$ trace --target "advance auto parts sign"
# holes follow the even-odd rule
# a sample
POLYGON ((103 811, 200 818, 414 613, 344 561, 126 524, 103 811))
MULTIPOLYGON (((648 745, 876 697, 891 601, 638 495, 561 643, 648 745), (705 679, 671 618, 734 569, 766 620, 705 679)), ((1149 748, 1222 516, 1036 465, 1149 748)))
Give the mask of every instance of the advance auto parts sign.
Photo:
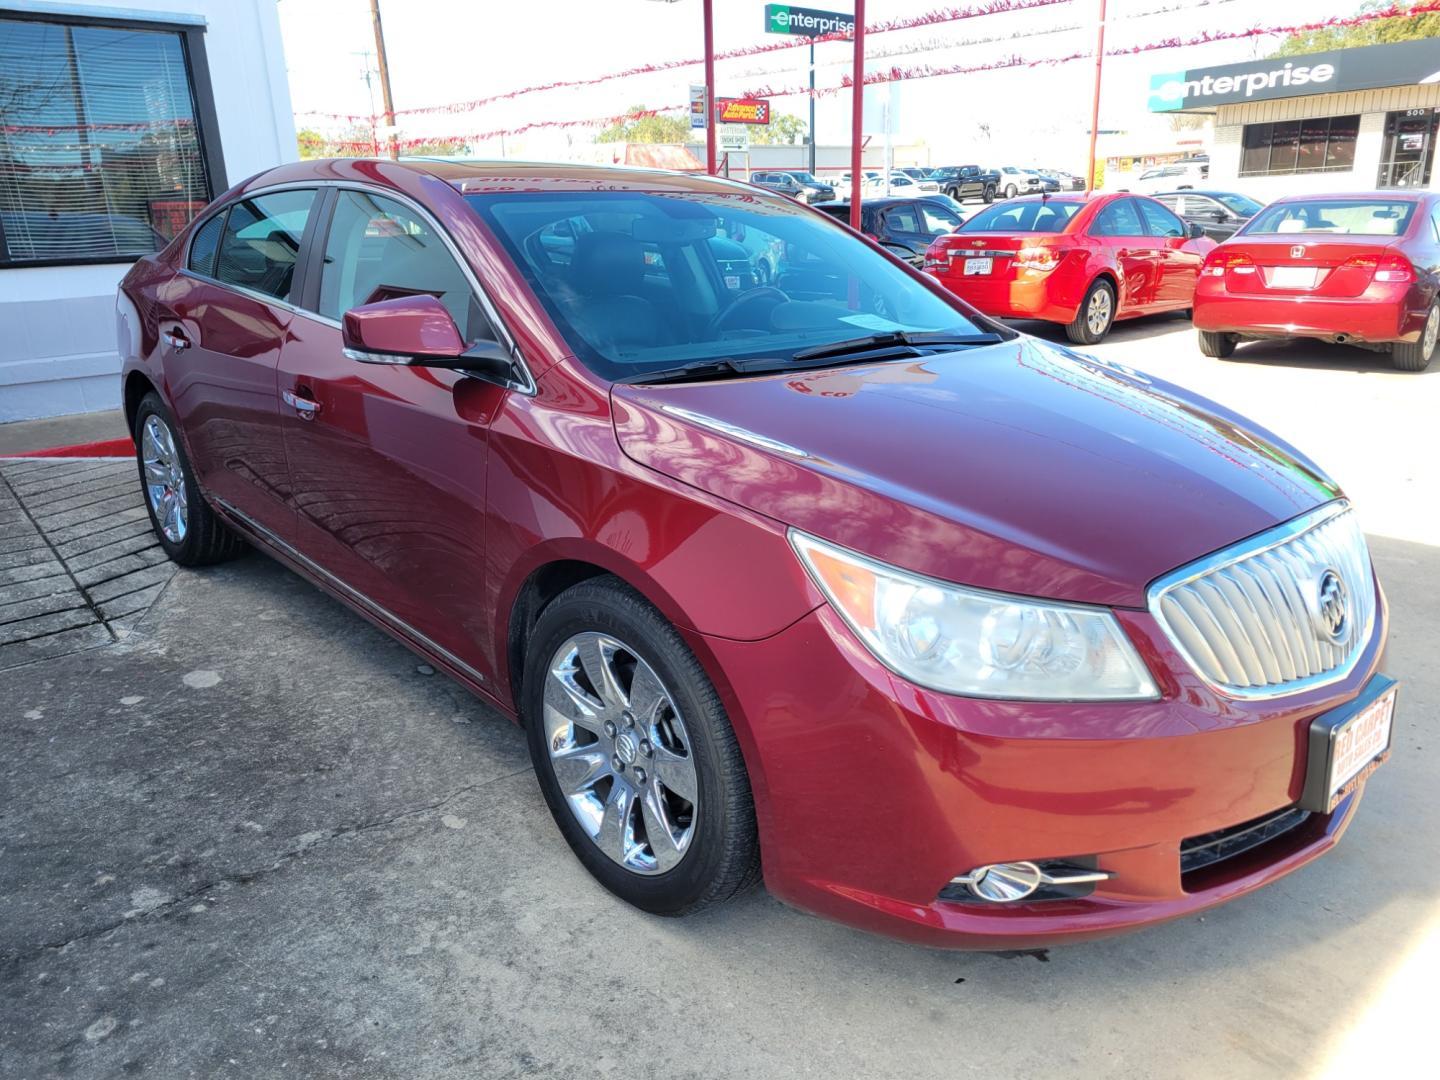
POLYGON ((1429 39, 1316 53, 1161 74, 1151 75, 1148 106, 1151 112, 1204 109, 1216 105, 1440 81, 1440 51, 1434 39, 1429 39))
POLYGON ((854 32, 854 15, 773 3, 765 6, 765 32, 816 37, 838 32, 854 32))
POLYGON ((723 97, 716 100, 716 123, 767 125, 770 121, 770 101, 763 99, 740 99, 723 97))

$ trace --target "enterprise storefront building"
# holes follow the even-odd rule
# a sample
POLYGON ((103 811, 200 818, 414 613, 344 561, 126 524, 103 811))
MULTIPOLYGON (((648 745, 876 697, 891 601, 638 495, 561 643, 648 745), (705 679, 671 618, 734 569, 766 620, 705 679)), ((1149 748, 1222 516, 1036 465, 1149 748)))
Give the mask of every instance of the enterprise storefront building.
POLYGON ((1440 189, 1440 171, 1435 168, 1435 144, 1440 115, 1440 40, 1429 39, 1340 50, 1152 75, 1148 108, 1153 112, 1212 113, 1215 121, 1208 185, 1217 188, 1234 188, 1264 201, 1298 192, 1413 188, 1440 189))

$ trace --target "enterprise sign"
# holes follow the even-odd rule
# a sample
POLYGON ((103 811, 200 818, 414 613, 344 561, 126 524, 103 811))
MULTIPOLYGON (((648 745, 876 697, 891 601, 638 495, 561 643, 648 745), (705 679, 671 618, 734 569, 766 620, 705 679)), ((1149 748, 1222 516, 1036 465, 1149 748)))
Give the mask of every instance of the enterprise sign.
POLYGON ((853 33, 855 21, 853 15, 771 2, 765 6, 765 32, 774 33, 818 37, 837 32, 853 33))
POLYGON ((1440 50, 1432 39, 1332 51, 1151 75, 1148 105, 1151 112, 1206 109, 1223 104, 1414 84, 1440 80, 1440 50))

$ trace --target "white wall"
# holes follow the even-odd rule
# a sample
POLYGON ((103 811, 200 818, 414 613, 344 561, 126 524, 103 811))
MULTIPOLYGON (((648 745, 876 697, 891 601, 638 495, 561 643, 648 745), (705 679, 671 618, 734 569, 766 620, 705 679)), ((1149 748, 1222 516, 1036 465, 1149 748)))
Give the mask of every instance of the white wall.
MULTIPOLYGON (((114 345, 114 292, 129 263, 64 267, 0 269, 0 422, 112 408, 119 405, 119 358, 114 345)), ((204 133, 209 140, 219 139, 228 186, 297 155, 293 117, 275 0, 129 0, 75 4, 42 0, 0 0, 0 12, 62 13, 192 24, 203 20, 206 52, 219 130, 204 133)))
MULTIPOLYGON (((1440 107, 1440 83, 1312 96, 1219 107, 1211 156, 1210 185, 1231 188, 1266 202, 1287 194, 1335 191, 1366 191, 1375 189, 1383 147, 1385 116, 1390 112, 1413 108, 1440 107), (1353 170, 1258 177, 1239 177, 1243 128, 1246 124, 1360 114, 1353 170)), ((1432 171, 1431 190, 1440 190, 1440 150, 1436 151, 1432 171)))

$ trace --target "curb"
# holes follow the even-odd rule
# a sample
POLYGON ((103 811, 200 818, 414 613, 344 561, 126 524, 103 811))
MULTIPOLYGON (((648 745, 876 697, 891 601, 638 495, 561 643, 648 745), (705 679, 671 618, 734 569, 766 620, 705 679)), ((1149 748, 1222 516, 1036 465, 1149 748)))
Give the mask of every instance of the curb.
POLYGON ((133 456, 135 449, 135 443, 127 438, 121 438, 31 451, 12 454, 0 454, 0 459, 34 458, 93 458, 114 457, 127 458, 133 456))

